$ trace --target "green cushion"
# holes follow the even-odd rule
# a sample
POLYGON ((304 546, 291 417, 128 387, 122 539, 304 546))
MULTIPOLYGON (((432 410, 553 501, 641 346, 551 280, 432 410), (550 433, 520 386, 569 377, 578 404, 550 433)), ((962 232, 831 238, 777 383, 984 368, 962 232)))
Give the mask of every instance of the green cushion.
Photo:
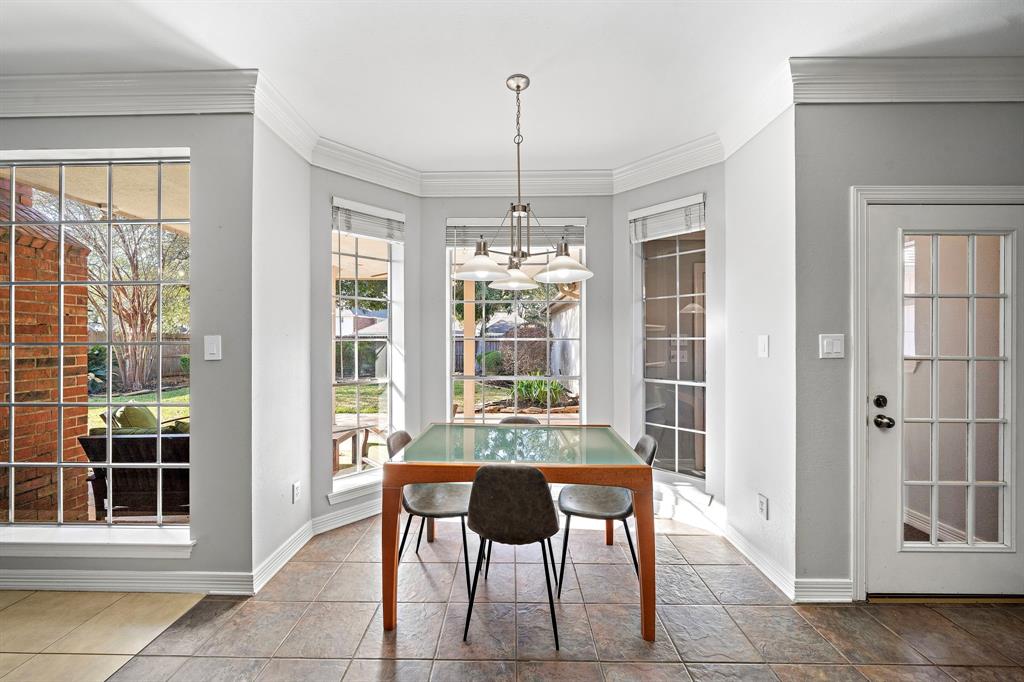
POLYGON ((148 408, 135 405, 127 405, 115 413, 114 422, 114 426, 120 428, 151 428, 154 433, 159 426, 155 413, 148 408))
POLYGON ((147 435, 156 435, 156 429, 144 427, 118 427, 111 430, 112 436, 147 435))
POLYGON ((184 420, 176 420, 170 423, 165 423, 160 431, 164 434, 188 434, 189 432, 190 422, 186 419, 184 420))

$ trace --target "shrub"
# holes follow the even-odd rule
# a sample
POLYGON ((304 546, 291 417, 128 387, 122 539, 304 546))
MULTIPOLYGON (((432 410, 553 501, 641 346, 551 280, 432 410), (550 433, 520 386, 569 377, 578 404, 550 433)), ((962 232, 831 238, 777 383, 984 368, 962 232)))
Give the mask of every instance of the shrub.
POLYGON ((483 374, 491 376, 505 374, 505 369, 504 356, 501 350, 494 350, 478 354, 476 358, 478 364, 483 374))
POLYGON ((182 355, 179 359, 179 363, 182 370, 186 374, 190 374, 190 355, 182 355))
POLYGON ((546 407, 548 403, 548 394, 550 394, 552 406, 560 404, 566 396, 566 389, 559 381, 539 378, 537 379, 525 379, 517 381, 515 388, 517 402, 520 407, 546 407))
POLYGON ((90 346, 87 355, 88 383, 88 390, 90 394, 99 393, 104 392, 108 376, 107 351, 106 346, 100 345, 90 346))

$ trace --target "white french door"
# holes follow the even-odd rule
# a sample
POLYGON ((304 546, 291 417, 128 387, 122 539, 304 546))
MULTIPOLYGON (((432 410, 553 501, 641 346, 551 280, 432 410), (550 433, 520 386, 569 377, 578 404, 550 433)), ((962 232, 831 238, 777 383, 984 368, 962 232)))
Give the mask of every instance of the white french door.
POLYGON ((1024 548, 1022 544, 1022 431, 1022 322, 1024 318, 1024 206, 878 205, 868 207, 867 250, 867 402, 866 592, 871 593, 939 594, 1024 594, 1024 548))

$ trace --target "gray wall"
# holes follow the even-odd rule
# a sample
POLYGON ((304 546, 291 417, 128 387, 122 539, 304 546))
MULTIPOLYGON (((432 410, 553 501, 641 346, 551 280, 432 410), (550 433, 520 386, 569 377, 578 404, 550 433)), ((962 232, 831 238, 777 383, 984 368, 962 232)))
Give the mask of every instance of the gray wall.
POLYGON ((642 268, 639 248, 630 242, 627 214, 632 211, 702 192, 706 193, 707 245, 706 263, 707 313, 707 415, 708 419, 706 475, 705 490, 722 503, 725 498, 725 373, 726 229, 725 164, 721 163, 615 195, 613 199, 611 232, 613 317, 613 402, 612 425, 632 444, 644 433, 643 405, 644 401, 642 332, 642 268))
POLYGON ((252 357, 253 567, 257 566, 310 519, 310 315, 308 278, 310 259, 310 166, 261 121, 256 120, 254 134, 253 218, 252 233, 252 357), (294 481, 301 482, 302 496, 293 504, 291 486, 294 481))
POLYGON ((11 568, 225 571, 251 571, 252 564, 251 339, 253 116, 246 113, 202 116, 154 116, 0 119, 0 149, 74 149, 185 147, 191 148, 191 272, 192 358, 191 493, 192 537, 197 541, 190 560, 17 559, 0 557, 0 567, 11 568), (202 361, 202 336, 217 333, 223 336, 223 361, 202 361))
POLYGON ((726 274, 728 334, 726 346, 726 489, 728 522, 747 542, 785 571, 793 571, 795 514, 794 349, 795 310, 794 113, 791 107, 725 161, 725 172, 728 270, 726 274), (757 358, 757 335, 769 334, 769 358, 757 358), (769 497, 769 521, 758 516, 757 493, 769 497))
POLYGON ((849 333, 849 190, 852 185, 1024 185, 1024 104, 965 104, 796 105, 796 395, 797 499, 796 578, 849 578, 850 468, 849 422, 851 377, 849 360, 817 360, 817 333, 849 333))

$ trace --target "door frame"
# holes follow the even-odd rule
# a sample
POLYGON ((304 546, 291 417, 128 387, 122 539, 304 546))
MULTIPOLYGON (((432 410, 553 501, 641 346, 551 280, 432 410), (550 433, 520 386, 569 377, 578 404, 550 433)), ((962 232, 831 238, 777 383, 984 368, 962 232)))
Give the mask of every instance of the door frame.
POLYGON ((866 596, 866 487, 868 416, 867 387, 867 250, 868 207, 872 205, 912 205, 916 204, 939 205, 1024 205, 1024 185, 990 186, 887 186, 861 185, 850 187, 850 370, 851 374, 850 391, 850 570, 853 600, 864 600, 866 596))

